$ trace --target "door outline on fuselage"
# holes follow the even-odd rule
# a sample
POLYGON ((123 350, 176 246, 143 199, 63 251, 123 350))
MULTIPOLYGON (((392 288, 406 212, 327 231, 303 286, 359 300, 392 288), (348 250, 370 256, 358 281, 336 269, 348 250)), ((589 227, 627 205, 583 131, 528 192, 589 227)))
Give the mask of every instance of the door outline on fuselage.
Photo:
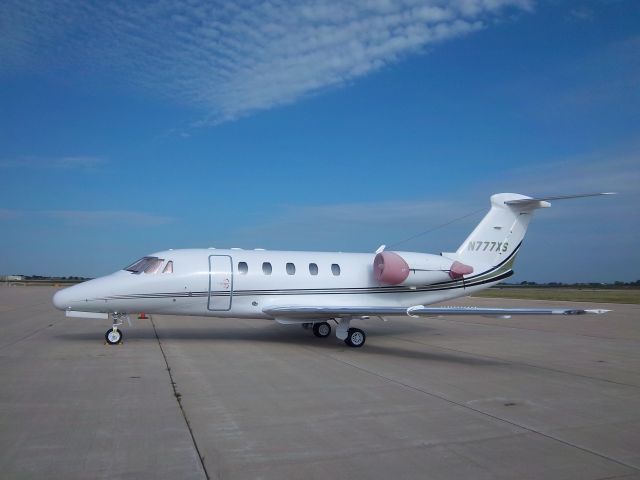
POLYGON ((231 310, 233 297, 233 264, 231 255, 211 255, 208 257, 209 265, 209 287, 207 309, 210 311, 227 311, 231 310))

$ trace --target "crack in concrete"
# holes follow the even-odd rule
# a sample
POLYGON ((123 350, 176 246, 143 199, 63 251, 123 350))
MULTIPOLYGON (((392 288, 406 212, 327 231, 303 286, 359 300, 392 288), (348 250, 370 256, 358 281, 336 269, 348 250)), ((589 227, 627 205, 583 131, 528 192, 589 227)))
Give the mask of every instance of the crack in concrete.
POLYGON ((157 341, 164 360, 171 384, 174 395, 185 423, 188 430, 206 480, 212 480, 205 465, 204 458, 201 453, 196 440, 189 420, 182 404, 181 395, 177 390, 176 386, 167 357, 157 331, 153 318, 150 315, 150 321, 153 328, 154 334, 157 341))
POLYGON ((640 468, 632 464, 630 464, 586 447, 581 446, 527 426, 501 417, 470 406, 464 403, 453 400, 443 395, 431 392, 413 385, 408 384, 352 363, 342 359, 337 358, 332 355, 320 352, 314 349, 308 349, 309 351, 343 364, 348 365, 361 371, 395 384, 421 393, 430 396, 434 397, 451 404, 472 411, 476 413, 517 427, 529 432, 537 434, 546 438, 591 454, 638 472, 640 468))
POLYGON ((636 388, 640 388, 640 385, 616 381, 596 376, 592 376, 551 367, 529 363, 525 361, 514 359, 507 359, 499 357, 457 349, 419 341, 398 336, 391 336, 396 340, 442 350, 465 354, 466 355, 500 361, 506 364, 526 366, 535 369, 544 370, 571 376, 583 378, 591 380, 604 382, 627 387, 636 388))
POLYGON ((46 326, 39 328, 24 336, 0 346, 0 350, 2 350, 9 347, 19 343, 32 337, 36 335, 42 331, 52 327, 55 326, 55 322, 51 323, 46 326))

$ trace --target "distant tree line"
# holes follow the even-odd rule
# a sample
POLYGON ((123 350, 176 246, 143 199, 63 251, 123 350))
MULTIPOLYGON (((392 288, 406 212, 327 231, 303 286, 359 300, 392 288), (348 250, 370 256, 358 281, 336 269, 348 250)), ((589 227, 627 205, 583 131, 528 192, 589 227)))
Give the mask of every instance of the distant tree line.
POLYGON ((90 280, 90 278, 77 276, 67 276, 63 277, 59 276, 53 277, 48 276, 30 275, 23 276, 24 280, 47 280, 51 281, 62 280, 68 280, 81 281, 90 280))
POLYGON ((519 283, 512 283, 504 282, 499 285, 516 287, 517 286, 538 287, 558 287, 581 288, 625 288, 640 287, 640 279, 632 282, 617 281, 609 283, 596 282, 582 283, 571 283, 557 282, 539 283, 531 281, 523 281, 519 283))

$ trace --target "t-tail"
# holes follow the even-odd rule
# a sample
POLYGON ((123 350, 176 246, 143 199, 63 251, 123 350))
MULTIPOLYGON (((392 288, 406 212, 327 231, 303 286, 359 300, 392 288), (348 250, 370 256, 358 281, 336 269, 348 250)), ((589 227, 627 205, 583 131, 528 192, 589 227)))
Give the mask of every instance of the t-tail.
POLYGON ((512 275, 512 267, 533 215, 535 209, 551 207, 550 200, 559 200, 612 194, 614 193, 600 193, 534 198, 519 194, 511 193, 501 193, 490 196, 491 206, 489 211, 455 253, 455 259, 467 265, 471 265, 476 273, 486 272, 497 281, 512 275))

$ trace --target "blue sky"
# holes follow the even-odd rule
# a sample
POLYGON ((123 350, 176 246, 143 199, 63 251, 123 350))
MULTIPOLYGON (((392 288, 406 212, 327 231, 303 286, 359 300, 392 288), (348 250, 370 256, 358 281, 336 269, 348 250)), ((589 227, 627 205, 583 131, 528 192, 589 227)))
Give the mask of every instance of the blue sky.
MULTIPOLYGON (((490 194, 504 190, 533 195, 618 191, 616 197, 559 202, 535 218, 516 266, 516 281, 625 281, 640 279, 640 6, 636 0, 564 1, 500 0, 334 2, 330 1, 210 2, 94 2, 5 0, 0 8, 0 273, 98 276, 110 272, 147 253, 168 248, 208 246, 307 250, 374 251, 381 243, 392 244, 487 206, 490 194)), ((454 250, 483 215, 479 213, 399 245, 398 249, 435 252, 454 250)))

